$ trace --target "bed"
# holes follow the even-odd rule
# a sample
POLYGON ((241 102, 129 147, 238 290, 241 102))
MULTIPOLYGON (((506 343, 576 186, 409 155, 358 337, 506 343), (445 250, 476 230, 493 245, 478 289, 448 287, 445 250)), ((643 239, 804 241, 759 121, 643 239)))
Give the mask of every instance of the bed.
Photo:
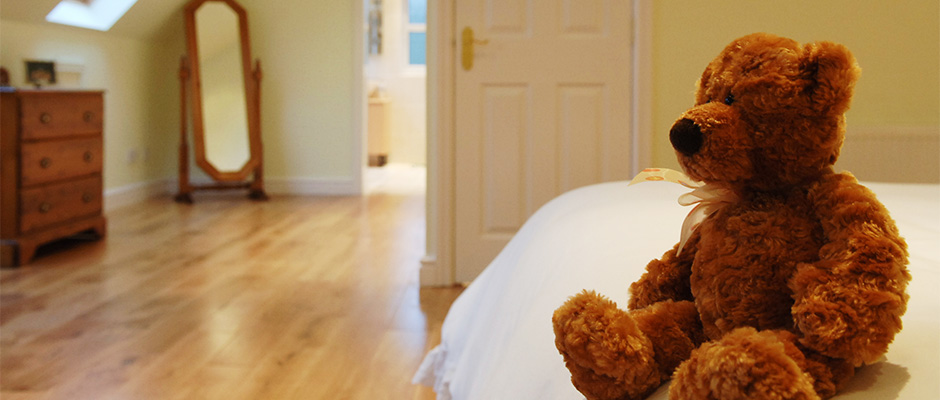
MULTIPOLYGON (((443 324, 441 343, 427 354, 413 382, 433 387, 439 400, 493 400, 510 399, 573 400, 585 398, 571 386, 569 373, 555 347, 550 315, 567 297, 587 288, 608 296, 625 308, 629 284, 641 276, 648 261, 659 256, 677 242, 679 227, 689 210, 676 204, 677 197, 689 190, 672 183, 653 182, 629 186, 625 181, 583 187, 559 196, 537 211, 489 266, 454 302, 443 324)), ((863 367, 836 399, 940 399, 940 208, 940 185, 865 183, 890 210, 909 246, 911 275, 909 308, 903 319, 904 327, 881 362, 863 367)), ((668 383, 664 385, 650 399, 666 399, 668 383)))

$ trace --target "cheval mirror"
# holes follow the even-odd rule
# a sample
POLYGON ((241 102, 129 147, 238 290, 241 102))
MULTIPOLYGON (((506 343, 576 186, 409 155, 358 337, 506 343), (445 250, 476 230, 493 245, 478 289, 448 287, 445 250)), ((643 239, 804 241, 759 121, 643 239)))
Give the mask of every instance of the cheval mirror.
POLYGON ((181 96, 181 134, 179 172, 179 192, 175 199, 179 202, 192 203, 192 191, 206 189, 248 189, 250 198, 258 200, 268 199, 263 187, 262 168, 262 146, 260 130, 260 83, 261 77, 260 60, 252 69, 246 10, 233 0, 192 0, 185 7, 187 54, 182 60, 180 70, 181 96), (194 161, 214 182, 206 184, 194 184, 190 182, 188 128, 190 121, 192 132, 194 161), (187 111, 191 111, 191 121, 187 111))

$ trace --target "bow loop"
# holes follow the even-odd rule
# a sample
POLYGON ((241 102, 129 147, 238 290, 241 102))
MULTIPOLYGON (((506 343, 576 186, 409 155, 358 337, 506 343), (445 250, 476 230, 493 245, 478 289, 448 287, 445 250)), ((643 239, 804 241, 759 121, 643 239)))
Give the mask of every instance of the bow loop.
POLYGON ((694 191, 681 195, 678 199, 678 203, 683 206, 695 205, 683 222, 681 230, 679 246, 676 253, 679 255, 692 233, 706 218, 726 205, 737 201, 737 196, 730 190, 715 184, 707 184, 702 182, 694 181, 682 172, 663 168, 649 168, 644 170, 633 179, 630 184, 653 181, 665 181, 680 184, 694 191))

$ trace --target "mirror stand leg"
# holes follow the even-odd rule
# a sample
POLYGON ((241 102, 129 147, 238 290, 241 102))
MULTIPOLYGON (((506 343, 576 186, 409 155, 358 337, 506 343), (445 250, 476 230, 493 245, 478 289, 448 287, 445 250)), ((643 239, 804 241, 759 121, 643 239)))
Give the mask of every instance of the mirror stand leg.
POLYGON ((189 184, 188 161, 188 147, 185 139, 180 146, 180 154, 179 177, 178 183, 179 189, 178 193, 173 199, 178 203, 193 204, 193 200, 191 194, 193 190, 192 186, 189 184))
POLYGON ((180 192, 182 193, 178 193, 174 198, 174 202, 175 200, 177 203, 192 204, 193 204, 193 200, 191 194, 192 193, 186 193, 180 192))
POLYGON ((260 60, 256 60, 255 66, 252 73, 252 77, 253 85, 249 86, 248 96, 250 103, 250 113, 254 118, 251 122, 249 138, 252 157, 256 157, 259 161, 254 170, 253 179, 249 188, 249 198, 258 201, 267 201, 269 198, 264 190, 263 177, 263 163, 261 162, 263 155, 260 132, 260 84, 262 73, 261 71, 260 60))
POLYGON ((255 170, 254 174, 254 178, 249 188, 249 193, 248 197, 253 200, 260 201, 265 201, 269 199, 269 198, 264 189, 263 184, 262 171, 262 167, 258 166, 255 170))
POLYGON ((180 125, 179 167, 179 193, 173 198, 177 203, 193 204, 191 193, 193 189, 189 183, 189 163, 188 158, 189 152, 187 134, 187 92, 186 88, 189 78, 189 63, 185 56, 181 58, 179 74, 180 82, 180 108, 181 112, 180 125))

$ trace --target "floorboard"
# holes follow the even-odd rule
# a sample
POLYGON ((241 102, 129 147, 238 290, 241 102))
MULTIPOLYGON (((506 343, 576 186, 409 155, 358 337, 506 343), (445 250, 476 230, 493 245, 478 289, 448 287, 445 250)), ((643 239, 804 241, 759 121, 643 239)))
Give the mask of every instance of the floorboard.
POLYGON ((409 383, 424 353, 439 341, 443 316, 462 288, 419 289, 418 274, 425 241, 423 192, 378 192, 356 197, 273 196, 268 202, 250 202, 237 195, 197 195, 194 205, 178 204, 163 196, 108 212, 109 234, 104 240, 72 239, 43 247, 31 265, 0 271, 0 398, 13 399, 433 399, 433 392, 409 383))

